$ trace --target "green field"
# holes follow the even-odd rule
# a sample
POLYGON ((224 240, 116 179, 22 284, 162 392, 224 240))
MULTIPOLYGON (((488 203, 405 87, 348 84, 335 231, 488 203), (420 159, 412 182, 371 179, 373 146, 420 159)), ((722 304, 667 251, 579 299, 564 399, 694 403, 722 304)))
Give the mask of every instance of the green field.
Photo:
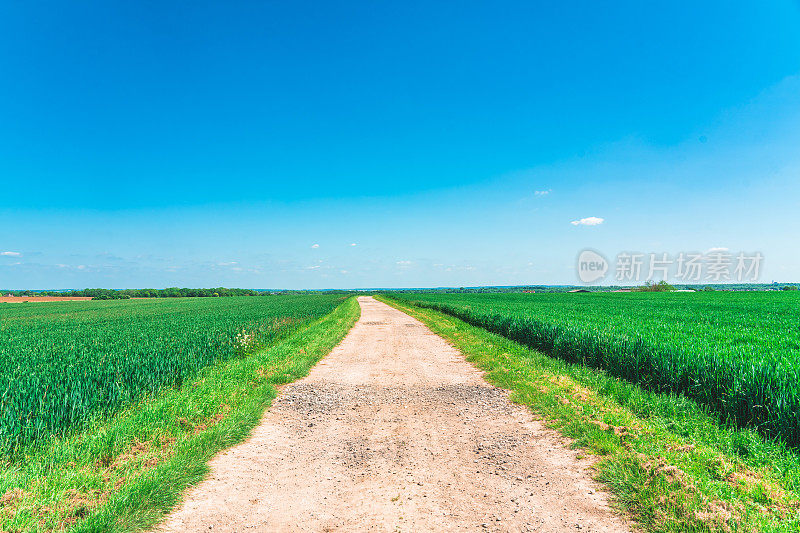
POLYGON ((706 406, 725 420, 744 426, 754 427, 766 435, 780 438, 793 447, 800 444, 800 296, 792 292, 736 293, 705 293, 472 294, 394 293, 392 297, 441 311, 562 359, 604 369, 611 374, 660 392, 680 392, 706 406))
POLYGON ((85 427, 93 420, 109 416, 144 395, 171 386, 177 386, 204 367, 253 351, 286 335, 303 325, 330 312, 345 299, 340 295, 309 294, 247 297, 108 301, 20 304, 0 304, 0 452, 11 453, 35 441, 40 443, 49 437, 85 427))

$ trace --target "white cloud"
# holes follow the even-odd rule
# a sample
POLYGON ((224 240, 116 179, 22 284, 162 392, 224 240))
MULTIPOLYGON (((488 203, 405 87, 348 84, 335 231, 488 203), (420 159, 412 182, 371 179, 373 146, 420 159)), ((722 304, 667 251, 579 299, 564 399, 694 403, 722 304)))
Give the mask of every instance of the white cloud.
POLYGON ((345 275, 349 273, 349 271, 345 270, 340 270, 341 275, 342 274, 346 274, 345 275))
POLYGON ((353 247, 357 246, 357 243, 351 243, 350 246, 353 247))
POLYGON ((231 266, 236 265, 239 263, 235 261, 231 261, 229 262, 222 262, 218 263, 218 266, 231 266))
POLYGON ((409 260, 399 260, 401 261, 397 261, 396 264, 402 266, 408 266, 412 264, 413 262, 409 260))
POLYGON ((312 249, 316 249, 319 248, 320 245, 316 243, 311 246, 312 249))
POLYGON ((552 191, 552 189, 548 189, 546 190, 540 190, 534 191, 534 195, 538 197, 545 196, 551 193, 552 191))
POLYGON ((571 224, 576 226, 580 225, 589 226, 594 226, 602 224, 604 222, 604 218, 596 217, 587 217, 577 220, 571 221, 571 224))
POLYGON ((1 257, 2 256, 5 256, 18 257, 22 255, 20 252, 8 251, 2 251, 4 252, 0 252, 1 257))
POLYGON ((722 253, 730 251, 729 250, 729 248, 725 247, 712 247, 707 250, 706 254, 718 253, 722 253))

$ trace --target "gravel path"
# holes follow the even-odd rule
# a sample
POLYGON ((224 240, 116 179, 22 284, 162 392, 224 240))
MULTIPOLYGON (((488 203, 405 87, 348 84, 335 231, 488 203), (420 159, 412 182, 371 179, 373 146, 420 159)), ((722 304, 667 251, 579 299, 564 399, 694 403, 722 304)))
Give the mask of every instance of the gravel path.
POLYGON ((168 517, 161 531, 466 531, 619 532, 630 529, 608 509, 607 494, 590 479, 589 460, 580 460, 555 433, 534 419, 527 409, 509 402, 505 392, 488 385, 460 353, 413 318, 371 298, 361 296, 362 317, 345 339, 303 379, 285 387, 249 440, 217 456, 211 463, 212 473, 201 484, 187 492, 183 506, 168 517))

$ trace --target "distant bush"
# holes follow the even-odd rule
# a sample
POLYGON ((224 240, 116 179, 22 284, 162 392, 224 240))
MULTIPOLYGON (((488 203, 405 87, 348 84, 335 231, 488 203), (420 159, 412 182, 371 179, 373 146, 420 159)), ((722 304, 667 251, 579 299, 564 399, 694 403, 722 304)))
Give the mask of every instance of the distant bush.
POLYGON ((652 281, 647 281, 644 286, 636 287, 632 288, 632 291, 637 292, 666 292, 675 290, 675 288, 664 280, 662 280, 657 283, 653 283, 652 281))
POLYGON ((92 300, 113 300, 130 299, 131 295, 119 293, 115 291, 114 293, 110 294, 103 294, 97 295, 92 297, 92 300))
POLYGON ((787 291, 794 291, 798 290, 798 287, 795 285, 789 285, 782 287, 782 290, 787 291))

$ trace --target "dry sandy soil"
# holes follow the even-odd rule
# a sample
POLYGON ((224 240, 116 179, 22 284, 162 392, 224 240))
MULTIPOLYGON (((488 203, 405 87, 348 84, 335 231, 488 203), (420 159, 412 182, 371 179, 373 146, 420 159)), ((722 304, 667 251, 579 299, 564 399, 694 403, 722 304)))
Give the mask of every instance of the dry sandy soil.
POLYGON ((68 301, 88 301, 92 299, 91 297, 63 297, 41 296, 0 296, 0 303, 11 303, 34 302, 45 302, 68 301))
POLYGON ((608 496, 590 477, 591 463, 567 448, 565 442, 531 415, 525 408, 510 402, 506 392, 488 385, 460 353, 413 318, 371 298, 361 297, 362 316, 347 338, 303 379, 285 387, 249 440, 213 458, 209 477, 186 494, 183 506, 166 519, 161 531, 469 531, 616 532, 629 531, 628 525, 608 508, 608 496))

